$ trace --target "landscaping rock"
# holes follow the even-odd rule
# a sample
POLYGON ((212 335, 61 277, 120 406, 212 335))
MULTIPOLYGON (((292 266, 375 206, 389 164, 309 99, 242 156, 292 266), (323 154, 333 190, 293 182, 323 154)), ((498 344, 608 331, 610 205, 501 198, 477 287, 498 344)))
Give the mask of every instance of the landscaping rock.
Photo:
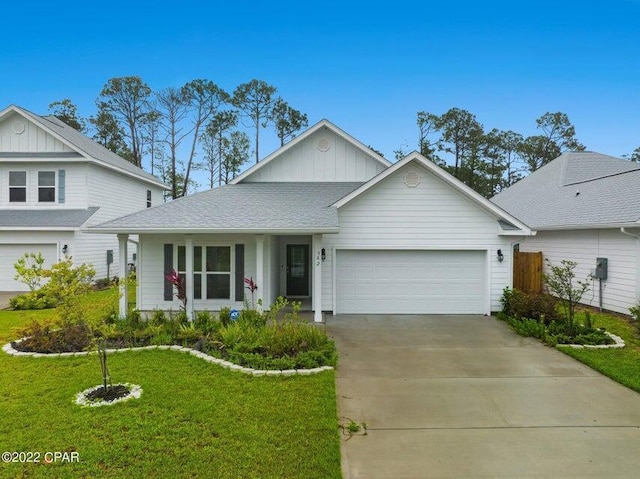
POLYGON ((289 369, 291 370, 282 370, 282 375, 285 376, 292 376, 297 374, 297 370, 293 369, 289 369))
POLYGON ((282 375, 282 371, 280 370, 269 370, 271 371, 267 371, 266 375, 269 376, 280 376, 282 375))
POLYGON ((253 376, 265 376, 267 373, 267 371, 265 370, 253 370, 252 373, 253 376))

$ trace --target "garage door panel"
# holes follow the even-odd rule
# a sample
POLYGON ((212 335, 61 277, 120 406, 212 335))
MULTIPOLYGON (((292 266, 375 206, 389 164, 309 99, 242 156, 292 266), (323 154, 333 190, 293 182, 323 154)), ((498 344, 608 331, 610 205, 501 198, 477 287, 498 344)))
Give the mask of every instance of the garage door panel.
POLYGON ((344 313, 447 314, 483 314, 486 308, 486 252, 480 251, 353 250, 337 250, 337 312, 344 313))
POLYGON ((21 282, 14 280, 15 269, 14 266, 18 259, 26 253, 42 253, 45 260, 45 267, 48 267, 57 262, 57 244, 52 244, 43 243, 41 244, 0 244, 0 271, 3 271, 7 274, 0 276, 0 291, 28 291, 28 287, 21 282))

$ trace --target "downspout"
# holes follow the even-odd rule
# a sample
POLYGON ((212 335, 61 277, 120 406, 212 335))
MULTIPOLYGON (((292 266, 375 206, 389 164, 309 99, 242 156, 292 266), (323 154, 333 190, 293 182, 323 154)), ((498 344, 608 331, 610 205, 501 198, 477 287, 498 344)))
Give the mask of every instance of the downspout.
POLYGON ((636 302, 640 302, 640 235, 629 232, 625 227, 621 227, 620 232, 625 235, 632 237, 636 239, 636 298, 636 302))

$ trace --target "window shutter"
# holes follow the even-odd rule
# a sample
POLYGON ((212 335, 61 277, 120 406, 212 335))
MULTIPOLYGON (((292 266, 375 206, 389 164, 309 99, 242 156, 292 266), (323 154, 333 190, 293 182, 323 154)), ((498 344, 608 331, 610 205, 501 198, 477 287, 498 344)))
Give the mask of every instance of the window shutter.
MULTIPOLYGON (((244 244, 236 244, 235 247, 235 301, 244 301, 244 292, 245 287, 244 282, 244 244)), ((257 286, 262 287, 262 284, 257 286)))
POLYGON ((164 301, 172 301, 174 296, 173 291, 173 285, 166 277, 173 269, 173 244, 164 244, 164 301))
POLYGON ((58 203, 60 204, 64 204, 65 202, 65 181, 66 175, 65 170, 58 170, 58 203))

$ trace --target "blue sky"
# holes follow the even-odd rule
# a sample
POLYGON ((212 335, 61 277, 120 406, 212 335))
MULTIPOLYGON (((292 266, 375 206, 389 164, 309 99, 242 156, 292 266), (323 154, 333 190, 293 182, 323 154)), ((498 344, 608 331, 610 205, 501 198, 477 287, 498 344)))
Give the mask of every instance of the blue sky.
MULTIPOLYGON (((578 137, 589 149, 619 156, 640 146, 640 0, 611 0, 607 2, 557 1, 423 2, 399 0, 387 3, 366 1, 280 2, 161 2, 126 2, 115 0, 99 8, 87 2, 7 2, 3 7, 3 39, 0 49, 0 107, 13 103, 44 115, 50 102, 68 97, 77 104, 82 115, 94 114, 94 100, 108 78, 139 74, 153 89, 179 85, 196 78, 208 78, 229 91, 254 77, 275 85, 285 100, 309 116, 310 125, 326 117, 358 139, 382 151, 391 160, 395 148, 414 149, 416 145, 416 111, 423 110, 439 114, 454 106, 474 112, 486 128, 512 129, 526 135, 535 134, 535 119, 547 111, 565 111, 576 127, 578 137)), ((277 147, 274 134, 266 134, 262 157, 277 147)))

